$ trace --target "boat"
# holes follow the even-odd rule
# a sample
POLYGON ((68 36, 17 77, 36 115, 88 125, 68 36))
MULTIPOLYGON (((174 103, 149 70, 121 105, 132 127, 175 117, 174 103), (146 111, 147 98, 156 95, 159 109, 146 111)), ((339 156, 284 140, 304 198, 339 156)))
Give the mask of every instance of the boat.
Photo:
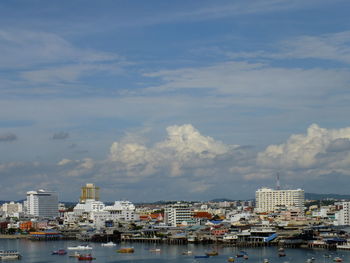
POLYGON ((182 252, 182 255, 191 255, 193 252, 190 250, 182 252))
POLYGON ((227 261, 230 262, 234 262, 235 261, 234 257, 229 257, 227 261))
POLYGON ((206 252, 206 255, 211 256, 218 256, 218 252, 214 250, 215 251, 206 252))
POLYGON ((248 255, 244 254, 246 255, 243 255, 243 259, 247 260, 248 259, 248 255))
POLYGON ((277 250, 280 252, 284 252, 285 251, 283 247, 281 247, 277 250))
POLYGON ((150 252, 161 252, 161 249, 159 248, 155 248, 153 249, 149 249, 150 252))
POLYGON ((117 245, 113 242, 111 241, 107 243, 102 243, 101 246, 106 247, 113 247, 117 245))
POLYGON ((71 247, 67 247, 68 250, 90 250, 93 248, 87 245, 78 245, 80 246, 71 247))
POLYGON ((121 248, 116 251, 119 253, 134 253, 134 248, 132 247, 128 247, 126 248, 121 248))
POLYGON ((21 259, 22 256, 20 255, 18 251, 12 250, 4 250, 6 251, 1 250, 0 253, 0 260, 8 260, 21 259))
POLYGON ((247 254, 245 251, 241 251, 236 255, 237 259, 238 257, 242 257, 247 254))
POLYGON ((87 255, 80 255, 78 258, 78 260, 85 261, 89 261, 97 259, 91 256, 93 255, 89 254, 85 254, 87 255))
POLYGON ((339 257, 336 257, 332 260, 335 262, 342 262, 343 260, 343 259, 339 257))
POLYGON ((278 255, 280 257, 285 257, 286 255, 286 253, 284 252, 279 252, 278 255))
POLYGON ((268 259, 264 259, 263 262, 264 263, 269 263, 269 260, 268 259))
POLYGON ((75 251, 74 254, 69 255, 69 257, 73 257, 78 258, 81 254, 79 252, 75 251))
POLYGON ((67 251, 63 249, 59 249, 59 250, 54 251, 53 250, 52 255, 63 255, 67 254, 67 251))
POLYGON ((209 258, 209 255, 196 255, 198 256, 194 256, 194 258, 209 258))

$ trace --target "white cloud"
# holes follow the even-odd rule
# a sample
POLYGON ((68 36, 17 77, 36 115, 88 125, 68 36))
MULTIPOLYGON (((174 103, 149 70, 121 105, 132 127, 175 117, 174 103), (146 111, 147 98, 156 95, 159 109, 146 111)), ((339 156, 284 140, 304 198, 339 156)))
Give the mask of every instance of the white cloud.
POLYGON ((326 153, 328 147, 338 139, 350 139, 350 127, 336 130, 322 128, 315 124, 312 124, 307 130, 307 134, 297 134, 293 135, 284 143, 277 145, 271 145, 267 147, 265 151, 258 154, 258 163, 263 166, 281 168, 289 168, 293 169, 300 168, 310 168, 318 164, 319 159, 318 155, 326 153))
POLYGON ((209 160, 228 153, 238 146, 226 145, 210 137, 201 135, 191 124, 178 126, 176 125, 167 127, 168 136, 165 140, 157 143, 151 147, 147 147, 137 143, 132 143, 114 142, 111 147, 109 159, 113 162, 121 163, 130 172, 129 175, 138 176, 150 175, 161 170, 167 170, 170 176, 177 176, 182 175, 182 167, 195 163, 204 165, 209 160))

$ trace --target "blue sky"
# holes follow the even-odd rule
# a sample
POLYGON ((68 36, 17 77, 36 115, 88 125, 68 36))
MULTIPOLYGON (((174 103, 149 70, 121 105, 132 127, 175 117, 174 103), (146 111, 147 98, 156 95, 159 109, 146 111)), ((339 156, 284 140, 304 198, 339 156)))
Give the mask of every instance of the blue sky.
POLYGON ((103 190, 101 194, 105 200, 128 199, 132 201, 170 199, 208 199, 219 197, 238 199, 253 197, 255 189, 262 186, 274 186, 274 176, 279 170, 283 187, 302 187, 309 192, 331 192, 348 193, 346 186, 350 178, 349 124, 350 36, 349 2, 338 0, 283 1, 279 0, 253 1, 1 1, 0 9, 0 176, 8 186, 2 193, 0 199, 21 199, 27 190, 45 188, 58 191, 65 200, 78 200, 80 186, 88 182, 97 183, 103 190))

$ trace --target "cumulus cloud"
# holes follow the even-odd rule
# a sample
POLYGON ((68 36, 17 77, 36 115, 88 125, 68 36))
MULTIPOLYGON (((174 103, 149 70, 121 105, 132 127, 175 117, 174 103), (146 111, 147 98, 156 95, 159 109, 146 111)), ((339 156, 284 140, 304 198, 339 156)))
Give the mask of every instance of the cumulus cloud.
POLYGON ((54 133, 52 137, 53 140, 63 140, 69 138, 69 133, 65 132, 57 132, 59 133, 54 133))
POLYGON ((293 135, 284 143, 277 145, 271 145, 267 147, 265 151, 258 154, 258 163, 263 166, 274 167, 297 168, 309 168, 317 165, 320 157, 328 151, 332 151, 347 150, 349 146, 350 132, 350 127, 336 130, 337 129, 327 129, 319 127, 317 124, 312 124, 307 130, 307 134, 297 134, 293 135))
POLYGON ((10 133, 6 133, 4 134, 0 134, 0 142, 12 142, 17 140, 18 139, 16 134, 10 133))
POLYGON ((182 174, 182 168, 194 165, 201 166, 221 155, 227 154, 237 146, 227 145, 208 136, 204 136, 196 129, 191 124, 185 125, 176 125, 167 127, 167 138, 163 141, 157 143, 150 147, 136 143, 132 143, 114 142, 111 147, 109 159, 113 162, 122 164, 128 171, 132 171, 129 175, 149 175, 158 172, 163 169, 171 176, 178 176, 182 174))

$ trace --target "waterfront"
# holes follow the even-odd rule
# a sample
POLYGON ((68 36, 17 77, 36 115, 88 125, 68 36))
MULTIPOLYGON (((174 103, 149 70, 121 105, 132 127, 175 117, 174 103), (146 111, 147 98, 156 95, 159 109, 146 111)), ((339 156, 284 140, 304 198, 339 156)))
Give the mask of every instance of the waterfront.
MULTIPOLYGON (((115 248, 102 247, 100 243, 89 243, 93 248, 91 252, 96 259, 92 262, 100 263, 129 262, 127 263, 140 262, 144 262, 148 263, 155 262, 160 263, 171 262, 175 263, 186 262, 227 262, 228 257, 236 255, 241 250, 238 248, 210 245, 168 245, 164 244, 156 245, 152 244, 126 243, 117 244, 115 248), (136 252, 132 254, 120 254, 116 253, 116 249, 124 246, 133 246, 136 252), (215 249, 220 255, 202 259, 194 259, 194 255, 203 255, 208 251, 215 249), (148 250, 156 247, 161 248, 161 253, 151 252, 148 250), (193 255, 186 256, 181 253, 187 250, 193 251, 193 255)), ((298 262, 303 263, 309 258, 315 257, 315 263, 320 262, 333 262, 334 257, 339 256, 343 258, 345 263, 350 261, 350 251, 331 251, 319 249, 286 249, 286 257, 278 257, 277 247, 262 247, 260 248, 248 248, 243 250, 249 254, 249 259, 236 258, 234 262, 249 262, 256 263, 263 262, 263 259, 268 258, 270 263, 298 262), (331 258, 325 258, 324 254, 331 254, 331 258)), ((38 242, 27 240, 5 240, 0 240, 0 250, 18 250, 23 257, 20 262, 36 263, 51 262, 79 262, 76 258, 67 257, 73 252, 69 250, 66 256, 51 255, 52 250, 65 249, 69 246, 75 246, 81 244, 81 242, 75 241, 62 241, 38 242)), ((83 250, 82 253, 90 253, 83 250)))

